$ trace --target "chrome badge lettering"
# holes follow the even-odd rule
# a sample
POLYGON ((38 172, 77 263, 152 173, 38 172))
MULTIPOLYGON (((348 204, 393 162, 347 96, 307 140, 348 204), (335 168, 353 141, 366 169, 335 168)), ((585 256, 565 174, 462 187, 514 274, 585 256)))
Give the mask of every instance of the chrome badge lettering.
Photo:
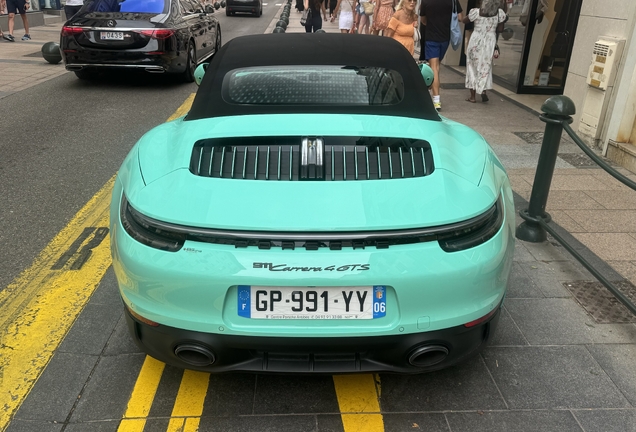
POLYGON ((311 272, 334 271, 340 272, 353 271, 361 271, 370 270, 370 264, 361 264, 331 265, 324 267, 296 266, 291 266, 287 264, 277 264, 271 263, 253 262, 253 268, 258 269, 263 269, 278 272, 311 272))

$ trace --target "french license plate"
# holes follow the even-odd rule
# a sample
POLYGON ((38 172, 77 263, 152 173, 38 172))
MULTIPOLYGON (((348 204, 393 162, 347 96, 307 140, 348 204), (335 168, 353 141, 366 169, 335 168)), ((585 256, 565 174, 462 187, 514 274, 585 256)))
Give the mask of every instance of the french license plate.
POLYGON ((276 287, 250 286, 240 285, 238 289, 238 315, 243 317, 257 319, 304 319, 308 320, 351 319, 374 319, 384 317, 386 313, 386 286, 336 287, 276 287))
POLYGON ((124 40, 124 36, 123 32, 100 32, 100 39, 103 40, 124 40))

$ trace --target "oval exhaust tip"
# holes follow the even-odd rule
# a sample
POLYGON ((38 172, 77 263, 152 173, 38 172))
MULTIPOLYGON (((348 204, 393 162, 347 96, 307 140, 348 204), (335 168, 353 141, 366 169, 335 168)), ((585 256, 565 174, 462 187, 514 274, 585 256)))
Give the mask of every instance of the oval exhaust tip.
POLYGON ((409 355, 409 363, 416 367, 429 367, 439 363, 446 359, 450 351, 445 346, 437 345, 430 345, 428 346, 423 346, 416 349, 409 355))
POLYGON ((176 356, 183 362, 194 366, 203 367, 208 366, 214 363, 216 359, 214 353, 206 347, 198 344, 181 344, 176 347, 174 351, 176 356))

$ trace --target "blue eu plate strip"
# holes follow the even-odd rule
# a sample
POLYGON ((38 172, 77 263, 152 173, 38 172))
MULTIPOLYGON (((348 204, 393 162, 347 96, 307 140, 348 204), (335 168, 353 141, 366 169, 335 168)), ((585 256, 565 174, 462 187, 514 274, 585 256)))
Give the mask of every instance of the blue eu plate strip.
POLYGON ((373 286, 373 319, 384 317, 386 316, 386 286, 373 286))
POLYGON ((238 315, 242 317, 251 318, 251 290, 250 286, 240 285, 238 287, 238 296, 237 294, 238 302, 238 315))

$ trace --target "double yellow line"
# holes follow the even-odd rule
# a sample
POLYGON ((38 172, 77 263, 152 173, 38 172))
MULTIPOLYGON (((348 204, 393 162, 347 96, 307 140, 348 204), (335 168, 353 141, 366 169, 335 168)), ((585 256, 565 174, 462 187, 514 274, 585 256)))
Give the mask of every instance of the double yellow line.
MULTIPOLYGON (((5 430, 14 414, 25 399, 67 333, 99 284, 111 262, 108 231, 110 198, 114 182, 114 176, 89 201, 35 259, 34 263, 0 293, 0 408, 0 432, 5 430)), ((333 376, 345 432, 380 432, 384 430, 378 399, 379 393, 379 380, 372 375, 333 376)), ((209 374, 185 370, 183 375, 168 427, 168 432, 193 432, 198 430, 205 397, 208 390, 209 374)), ((142 432, 156 393, 165 364, 146 356, 119 427, 119 432, 142 432)), ((195 97, 192 93, 168 120, 173 120, 187 113, 195 97)))
POLYGON ((24 272, 0 293, 0 408, 0 430, 5 430, 12 416, 27 395, 97 286, 111 263, 109 244, 109 237, 105 235, 108 225, 108 209, 113 182, 112 178, 87 204, 38 256, 31 267, 24 272), (102 235, 95 237, 98 230, 102 235))

